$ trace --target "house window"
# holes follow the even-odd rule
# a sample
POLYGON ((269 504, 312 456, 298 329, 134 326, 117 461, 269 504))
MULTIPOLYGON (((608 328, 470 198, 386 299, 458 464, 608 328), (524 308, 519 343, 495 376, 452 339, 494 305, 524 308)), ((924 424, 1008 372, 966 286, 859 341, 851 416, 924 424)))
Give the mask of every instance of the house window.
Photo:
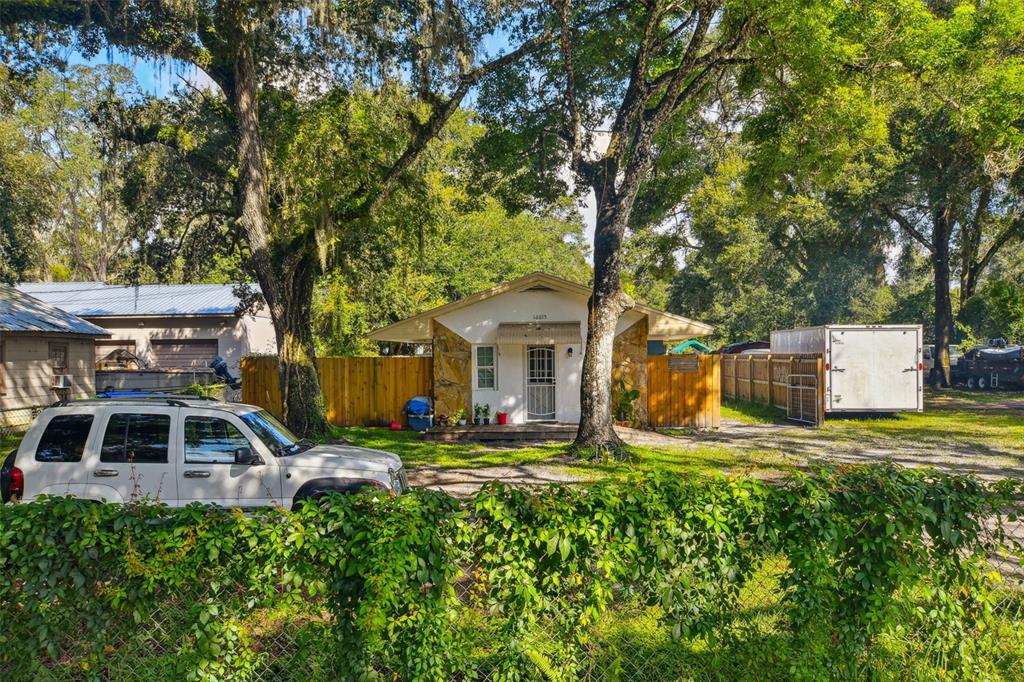
POLYGON ((54 375, 68 374, 68 345, 65 343, 49 343, 48 356, 50 365, 54 375))
POLYGON ((478 346, 476 350, 477 366, 477 389, 496 389, 496 354, 494 346, 478 346))

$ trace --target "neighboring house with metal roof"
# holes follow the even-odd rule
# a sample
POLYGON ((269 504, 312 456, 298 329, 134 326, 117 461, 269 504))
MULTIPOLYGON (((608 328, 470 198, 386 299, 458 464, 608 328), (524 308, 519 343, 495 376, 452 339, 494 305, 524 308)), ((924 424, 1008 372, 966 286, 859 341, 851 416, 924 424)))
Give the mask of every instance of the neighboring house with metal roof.
POLYGON ((111 336, 108 331, 96 325, 8 286, 0 284, 0 424, 21 423, 32 418, 27 409, 48 405, 59 399, 85 397, 95 393, 95 342, 111 336))
MULTIPOLYGON (((591 288, 538 271, 371 332, 372 340, 432 346, 435 414, 452 417, 463 409, 471 419, 474 405, 489 405, 491 414, 505 411, 513 424, 531 421, 578 422, 580 415, 580 385, 591 288)), ((622 314, 617 327, 613 351, 613 379, 646 394, 648 341, 680 341, 713 333, 712 326, 650 307, 637 305, 622 314)), ((646 406, 646 398, 637 402, 646 406)))
POLYGON ((111 332, 112 338, 97 343, 96 360, 101 359, 120 347, 137 356, 145 367, 172 370, 206 369, 216 356, 223 357, 232 375, 238 376, 241 357, 255 353, 276 353, 276 339, 271 319, 264 306, 254 314, 241 315, 236 312, 240 303, 233 284, 186 284, 129 286, 104 284, 100 282, 62 282, 58 283, 25 283, 18 285, 19 289, 59 308, 105 328, 111 332))

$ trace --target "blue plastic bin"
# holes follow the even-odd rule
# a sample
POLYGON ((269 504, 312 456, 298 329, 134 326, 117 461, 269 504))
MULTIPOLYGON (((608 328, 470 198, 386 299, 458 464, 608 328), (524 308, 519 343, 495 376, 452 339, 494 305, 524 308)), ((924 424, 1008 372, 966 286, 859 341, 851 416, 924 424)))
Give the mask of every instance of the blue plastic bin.
POLYGON ((415 431, 420 432, 425 431, 433 425, 433 415, 426 415, 420 416, 409 414, 407 418, 409 428, 415 431))

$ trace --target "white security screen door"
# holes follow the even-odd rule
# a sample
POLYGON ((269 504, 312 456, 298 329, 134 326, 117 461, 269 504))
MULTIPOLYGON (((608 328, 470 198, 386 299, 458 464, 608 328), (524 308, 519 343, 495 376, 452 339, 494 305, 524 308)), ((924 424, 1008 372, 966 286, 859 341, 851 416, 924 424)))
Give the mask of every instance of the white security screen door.
POLYGON ((556 415, 555 400, 555 383, 554 350, 553 346, 532 346, 527 349, 527 420, 554 420, 556 415))

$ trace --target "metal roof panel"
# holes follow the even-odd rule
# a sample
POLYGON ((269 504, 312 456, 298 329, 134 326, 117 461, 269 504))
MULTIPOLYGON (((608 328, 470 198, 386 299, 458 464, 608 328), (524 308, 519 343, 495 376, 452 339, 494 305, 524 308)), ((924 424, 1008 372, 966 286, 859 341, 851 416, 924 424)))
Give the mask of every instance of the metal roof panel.
POLYGON ((193 315, 208 316, 233 316, 240 301, 234 293, 235 284, 184 284, 127 286, 123 285, 110 285, 98 282, 63 282, 59 283, 25 283, 18 285, 18 289, 73 314, 86 317, 177 316, 193 315))
POLYGON ((110 336, 109 332, 66 311, 33 297, 10 286, 0 285, 0 331, 9 332, 36 332, 70 334, 97 336, 110 336))

